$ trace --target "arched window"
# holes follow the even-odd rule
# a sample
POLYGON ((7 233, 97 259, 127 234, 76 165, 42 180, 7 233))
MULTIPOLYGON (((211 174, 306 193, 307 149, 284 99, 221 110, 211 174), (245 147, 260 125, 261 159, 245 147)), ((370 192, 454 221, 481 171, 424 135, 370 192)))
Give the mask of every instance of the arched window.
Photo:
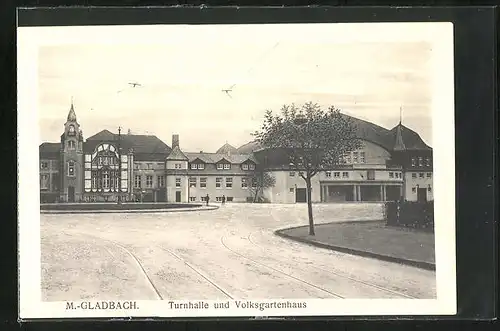
POLYGON ((120 177, 119 168, 119 159, 115 146, 106 143, 100 145, 96 148, 91 160, 91 189, 94 190, 108 192, 117 192, 119 188, 120 177))
POLYGON ((75 141, 70 140, 69 142, 68 140, 68 148, 69 150, 73 150, 77 147, 74 146, 76 146, 75 141))
POLYGON ((74 125, 70 125, 69 127, 68 134, 72 136, 75 135, 76 132, 75 129, 74 125))

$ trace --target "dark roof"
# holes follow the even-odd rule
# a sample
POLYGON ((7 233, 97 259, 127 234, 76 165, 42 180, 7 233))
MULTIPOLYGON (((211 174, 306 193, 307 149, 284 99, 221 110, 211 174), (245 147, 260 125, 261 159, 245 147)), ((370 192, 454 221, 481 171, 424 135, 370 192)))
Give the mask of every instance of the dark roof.
POLYGON ((190 162, 194 161, 198 159, 205 163, 214 164, 219 162, 224 159, 228 161, 233 164, 240 164, 248 160, 256 162, 255 158, 250 154, 230 154, 230 155, 215 153, 205 153, 202 152, 198 153, 185 153, 190 162))
POLYGON ((50 159, 59 158, 60 154, 61 145, 60 143, 56 143, 44 142, 39 146, 39 150, 40 158, 45 158, 50 159))
POLYGON ((432 148, 426 144, 416 132, 401 124, 398 124, 397 126, 390 130, 390 135, 393 139, 394 143, 395 150, 401 150, 401 147, 404 147, 405 150, 431 150, 432 148), (401 142, 397 141, 399 140, 398 135, 398 130, 401 136, 401 142))
POLYGON ((84 151, 91 154, 96 146, 103 142, 112 142, 116 144, 120 138, 120 144, 123 150, 133 149, 134 153, 134 159, 138 161, 147 161, 164 160, 171 153, 171 148, 156 136, 152 135, 143 135, 123 134, 119 136, 107 130, 103 130, 88 138, 84 144, 84 151))
POLYGON ((188 161, 188 159, 184 153, 182 152, 178 146, 175 146, 171 153, 168 155, 166 159, 169 160, 188 161))
MULTIPOLYGON (((397 127, 401 125, 400 132, 401 130, 402 143, 406 148, 408 150, 427 150, 432 149, 427 145, 426 145, 417 133, 410 129, 400 124, 391 130, 382 127, 367 121, 343 114, 343 116, 350 118, 356 127, 356 136, 361 139, 374 143, 384 148, 389 151, 393 151, 396 145, 397 135, 397 127)), ((238 148, 238 153, 251 153, 259 150, 263 147, 256 141, 252 141, 238 148)))
POLYGON ((253 152, 262 148, 260 144, 256 141, 252 141, 250 142, 245 144, 241 146, 237 149, 238 154, 249 154, 253 152))
POLYGON ((222 146, 215 152, 218 154, 237 154, 238 152, 238 150, 230 144, 227 143, 222 146))

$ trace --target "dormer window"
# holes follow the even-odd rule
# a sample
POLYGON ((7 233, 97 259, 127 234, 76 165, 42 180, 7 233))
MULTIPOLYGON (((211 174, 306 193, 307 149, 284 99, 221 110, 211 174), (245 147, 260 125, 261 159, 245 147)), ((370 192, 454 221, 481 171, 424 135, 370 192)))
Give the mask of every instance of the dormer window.
POLYGON ((218 165, 217 163, 217 170, 222 170, 223 168, 223 164, 219 163, 218 165))
POLYGON ((226 162, 222 162, 217 164, 217 170, 227 170, 231 169, 231 164, 226 162))
POLYGON ((249 170, 255 170, 255 165, 253 164, 249 164, 249 170))
POLYGON ((411 159, 411 166, 416 166, 416 159, 417 158, 413 157, 411 159))
POLYGON ((430 157, 427 157, 426 160, 426 166, 429 167, 431 166, 431 162, 430 157))
POLYGON ((423 157, 419 157, 418 160, 418 164, 420 167, 423 166, 423 157))
POLYGON ((242 169, 244 170, 248 170, 249 169, 249 165, 247 164, 242 164, 242 169))
POLYGON ((224 166, 224 170, 229 170, 231 168, 231 164, 227 163, 225 163, 224 166))
POLYGON ((190 166, 191 169, 194 170, 198 169, 199 170, 203 170, 205 168, 203 163, 192 163, 190 166))

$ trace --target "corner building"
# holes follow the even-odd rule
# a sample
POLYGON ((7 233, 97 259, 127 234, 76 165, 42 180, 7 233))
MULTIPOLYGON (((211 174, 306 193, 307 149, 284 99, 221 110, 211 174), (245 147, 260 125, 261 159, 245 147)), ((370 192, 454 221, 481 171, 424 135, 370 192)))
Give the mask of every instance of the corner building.
MULTIPOLYGON (((39 146, 40 166, 40 195, 42 203, 55 202, 117 201, 120 197, 123 201, 150 202, 203 202, 208 194, 210 201, 221 201, 223 195, 229 203, 251 201, 257 195, 272 203, 297 203, 306 202, 306 185, 296 170, 290 168, 286 155, 280 150, 263 148, 254 141, 237 148, 226 143, 214 153, 182 151, 180 137, 173 134, 171 147, 153 135, 117 134, 104 130, 84 140, 73 105, 71 104, 60 143, 44 143, 39 146), (260 190, 257 186, 257 178, 261 171, 271 174, 275 179, 275 186, 260 190)), ((357 128, 357 135, 362 143, 360 148, 344 156, 342 164, 314 175, 312 183, 312 201, 330 203, 351 201, 358 202, 404 199, 411 201, 433 201, 433 174, 432 149, 424 143, 418 134, 400 123, 390 130, 356 118, 352 118, 357 128)))

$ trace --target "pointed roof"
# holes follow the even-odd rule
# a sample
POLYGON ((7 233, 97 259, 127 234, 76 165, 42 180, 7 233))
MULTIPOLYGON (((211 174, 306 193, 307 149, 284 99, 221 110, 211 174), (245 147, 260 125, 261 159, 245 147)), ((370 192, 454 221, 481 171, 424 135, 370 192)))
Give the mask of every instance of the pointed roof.
POLYGON ((75 122, 77 121, 76 114, 74 108, 73 102, 71 102, 71 106, 67 117, 67 121, 70 122, 75 122))
POLYGON ((175 146, 171 153, 168 155, 166 159, 168 160, 187 161, 189 160, 186 156, 180 149, 178 146, 175 146))
POLYGON ((401 121, 398 126, 397 124, 396 131, 396 137, 395 144, 393 150, 396 151, 402 151, 406 150, 406 147, 404 143, 401 131, 401 125, 402 127, 401 121))
POLYGON ((233 146, 227 143, 224 144, 224 145, 219 148, 216 152, 218 154, 237 154, 238 152, 238 150, 233 146))

